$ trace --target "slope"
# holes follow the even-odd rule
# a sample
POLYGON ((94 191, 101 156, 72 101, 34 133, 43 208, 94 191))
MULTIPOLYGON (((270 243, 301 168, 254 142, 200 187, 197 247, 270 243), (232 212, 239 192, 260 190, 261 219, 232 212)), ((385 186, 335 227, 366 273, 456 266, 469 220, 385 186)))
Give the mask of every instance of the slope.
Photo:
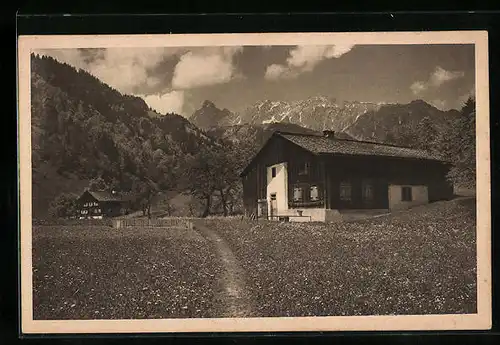
POLYGON ((45 216, 51 200, 59 194, 65 192, 80 193, 89 180, 100 177, 110 185, 123 190, 132 190, 142 181, 149 179, 165 189, 175 188, 175 173, 182 158, 198 151, 200 147, 214 145, 214 140, 206 135, 195 126, 181 116, 173 114, 151 117, 152 111, 141 98, 122 94, 88 73, 57 61, 49 57, 32 55, 31 71, 32 103, 31 115, 32 121, 33 212, 34 217, 45 216))

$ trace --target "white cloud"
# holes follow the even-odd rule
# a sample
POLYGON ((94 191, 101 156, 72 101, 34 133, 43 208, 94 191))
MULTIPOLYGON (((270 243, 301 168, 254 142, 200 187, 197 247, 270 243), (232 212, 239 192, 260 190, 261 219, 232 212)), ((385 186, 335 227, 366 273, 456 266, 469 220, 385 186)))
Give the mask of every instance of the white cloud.
POLYGON ((172 87, 179 89, 186 89, 217 84, 226 83, 235 78, 239 77, 234 66, 234 56, 238 53, 242 51, 242 47, 214 47, 201 50, 195 50, 188 52, 181 56, 180 60, 175 68, 174 75, 172 81, 172 87))
POLYGON ((433 100, 430 103, 436 107, 437 108, 441 110, 447 110, 449 109, 448 104, 445 100, 437 99, 433 100))
POLYGON ((267 67, 265 74, 265 78, 268 79, 273 80, 283 78, 292 78, 296 76, 297 74, 295 73, 290 69, 285 66, 277 64, 272 64, 267 67))
POLYGON ((431 87, 436 88, 447 82, 464 77, 465 73, 462 71, 450 71, 446 70, 439 66, 437 66, 430 76, 427 81, 417 81, 412 84, 410 88, 415 95, 419 94, 424 91, 431 87))
POLYGON ((69 64, 77 68, 84 69, 88 67, 81 53, 78 49, 43 49, 45 50, 36 51, 35 53, 46 56, 52 57, 60 62, 69 64))
POLYGON ((153 109, 161 114, 165 114, 169 112, 173 112, 178 114, 182 114, 183 110, 184 102, 184 91, 175 91, 175 90, 168 93, 163 94, 143 95, 137 95, 142 98, 143 98, 146 103, 153 109))
POLYGON ((289 56, 286 61, 286 65, 280 65, 274 64, 267 67, 265 78, 269 79, 286 78, 290 78, 295 77, 304 72, 309 72, 313 70, 320 61, 327 59, 338 58, 351 50, 355 45, 335 45, 327 46, 308 45, 304 46, 298 46, 289 52, 289 56))
POLYGON ((93 58, 89 60, 85 58, 85 53, 77 49, 45 50, 39 52, 40 54, 50 56, 61 62, 67 63, 77 68, 83 69, 92 74, 107 84, 123 93, 133 93, 135 87, 143 85, 154 86, 161 83, 160 77, 156 76, 150 76, 148 70, 152 69, 161 63, 163 59, 178 52, 180 48, 109 48, 96 50, 93 58))
POLYGON ((353 46, 299 46, 292 50, 287 60, 288 67, 301 69, 303 71, 310 71, 321 61, 325 59, 336 58, 341 56, 351 50, 353 46))
POLYGON ((446 82, 449 81, 463 77, 465 75, 463 71, 448 71, 438 66, 432 74, 430 78, 429 83, 436 87, 441 85, 446 82))
POLYGON ((410 86, 410 87, 413 93, 417 95, 418 94, 419 94, 427 89, 427 87, 426 83, 419 81, 415 82, 410 86))

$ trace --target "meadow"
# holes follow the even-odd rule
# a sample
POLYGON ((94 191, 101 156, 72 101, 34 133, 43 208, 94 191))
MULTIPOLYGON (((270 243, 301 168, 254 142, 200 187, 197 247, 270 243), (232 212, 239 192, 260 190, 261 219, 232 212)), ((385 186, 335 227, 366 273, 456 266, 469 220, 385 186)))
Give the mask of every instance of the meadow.
POLYGON ((216 295, 219 267, 215 254, 205 239, 194 232, 184 229, 152 228, 128 228, 119 230, 104 226, 39 226, 33 228, 33 289, 34 319, 119 319, 212 317, 218 314, 219 303, 214 300, 216 295))
POLYGON ((39 225, 33 227, 33 297, 35 319, 103 319, 221 317, 224 313, 224 274, 227 264, 221 259, 220 246, 212 240, 222 241, 242 274, 241 283, 254 316, 366 315, 474 313, 476 309, 475 203, 473 198, 463 198, 450 201, 436 203, 367 220, 336 224, 310 223, 305 224, 229 219, 202 219, 204 226, 217 237, 207 236, 207 232, 199 229, 147 228, 114 229, 106 226, 62 225, 39 225))
POLYGON ((436 203, 372 219, 339 224, 310 223, 306 224, 239 221, 226 222, 219 220, 208 221, 207 226, 218 231, 219 235, 226 240, 246 273, 246 286, 254 301, 256 313, 261 316, 364 315, 476 313, 476 276, 475 203, 473 198, 436 203))

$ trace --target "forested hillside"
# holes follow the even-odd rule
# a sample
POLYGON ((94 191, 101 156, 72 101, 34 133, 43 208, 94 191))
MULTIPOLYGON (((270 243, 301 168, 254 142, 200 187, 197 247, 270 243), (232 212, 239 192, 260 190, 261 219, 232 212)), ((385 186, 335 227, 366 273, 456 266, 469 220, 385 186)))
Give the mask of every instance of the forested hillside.
POLYGON ((438 132, 449 129, 459 118, 459 111, 455 110, 443 111, 438 109, 422 100, 416 100, 406 104, 392 104, 382 105, 379 109, 368 111, 360 115, 355 122, 346 128, 346 132, 359 139, 384 142, 401 145, 412 146, 419 145, 419 136, 422 126, 433 131, 438 132))
POLYGON ((81 193, 85 187, 114 188, 123 191, 130 191, 147 198, 151 189, 168 190, 177 188, 178 175, 184 159, 206 147, 216 146, 215 142, 183 117, 173 114, 153 117, 149 116, 152 111, 141 98, 123 95, 86 72, 58 62, 52 58, 33 55, 31 64, 32 124, 33 210, 35 217, 45 215, 51 201, 61 193, 81 193))

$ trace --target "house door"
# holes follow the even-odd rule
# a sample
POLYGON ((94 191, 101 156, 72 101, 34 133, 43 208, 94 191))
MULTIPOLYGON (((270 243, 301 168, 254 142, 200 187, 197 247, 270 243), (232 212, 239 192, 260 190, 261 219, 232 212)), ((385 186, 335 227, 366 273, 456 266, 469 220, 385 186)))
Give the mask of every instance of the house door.
POLYGON ((363 179, 362 182, 361 186, 362 202, 362 207, 366 209, 376 208, 377 206, 375 201, 376 199, 375 192, 374 183, 372 179, 363 179))
POLYGON ((276 193, 272 193, 270 196, 270 219, 272 220, 277 214, 277 202, 276 193))
POLYGON ((353 203, 353 190, 352 181, 348 179, 347 179, 340 181, 340 182, 338 190, 339 195, 338 196, 338 208, 341 209, 349 209, 354 208, 353 203))

